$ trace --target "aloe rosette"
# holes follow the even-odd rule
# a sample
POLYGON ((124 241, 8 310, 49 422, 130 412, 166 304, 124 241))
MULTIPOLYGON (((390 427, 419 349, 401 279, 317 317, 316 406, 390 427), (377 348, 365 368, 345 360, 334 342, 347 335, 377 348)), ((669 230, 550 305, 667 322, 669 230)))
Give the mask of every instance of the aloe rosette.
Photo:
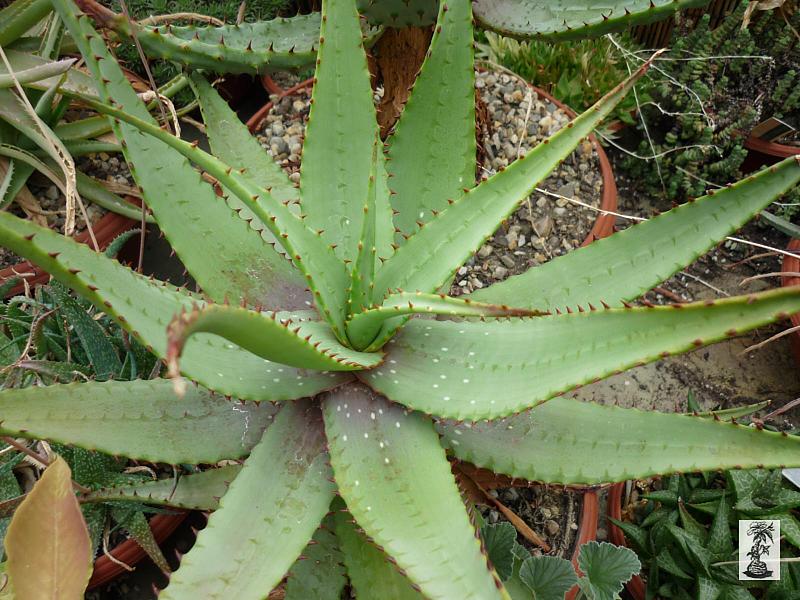
POLYGON ((316 74, 299 187, 293 185, 199 72, 189 75, 205 119, 212 154, 161 130, 130 86, 87 17, 69 0, 53 2, 93 74, 96 96, 63 90, 109 117, 153 217, 203 292, 195 293, 143 277, 117 262, 8 213, 0 213, 0 244, 35 262, 103 310, 167 363, 172 380, 93 382, 0 392, 1 431, 7 435, 42 438, 151 462, 206 464, 243 458, 243 464, 210 469, 181 479, 95 491, 86 500, 124 499, 216 511, 162 594, 166 598, 262 598, 287 575, 288 598, 337 598, 348 577, 359 598, 508 598, 508 594, 488 562, 450 470, 449 459, 461 459, 512 477, 566 484, 594 484, 682 471, 800 464, 800 443, 796 438, 704 418, 643 412, 556 398, 577 386, 643 363, 730 337, 800 311, 800 289, 792 288, 711 302, 653 308, 626 304, 703 253, 800 180, 800 165, 795 157, 728 187, 467 297, 453 298, 439 293, 457 270, 547 175, 611 112, 649 63, 573 122, 495 176, 475 186, 474 83, 471 5, 463 0, 441 5, 431 47, 404 112, 385 145, 379 137, 357 8, 353 0, 323 1, 316 74), (216 179, 224 193, 219 198, 197 169, 216 179), (311 557, 318 570, 297 557, 311 557))

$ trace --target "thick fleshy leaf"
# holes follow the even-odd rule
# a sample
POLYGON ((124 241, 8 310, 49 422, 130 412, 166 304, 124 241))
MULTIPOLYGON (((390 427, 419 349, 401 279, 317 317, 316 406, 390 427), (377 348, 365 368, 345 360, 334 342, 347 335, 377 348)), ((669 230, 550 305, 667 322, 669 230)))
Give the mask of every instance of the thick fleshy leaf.
POLYGON ((327 243, 336 245, 335 252, 341 259, 355 260, 363 216, 363 205, 367 198, 372 159, 372 145, 378 130, 366 57, 361 42, 362 35, 354 0, 323 0, 320 40, 311 107, 304 144, 301 171, 301 188, 302 210, 310 227, 323 230, 322 237, 327 243))
POLYGON ((708 533, 706 545, 707 549, 712 553, 714 560, 723 561, 730 559, 733 549, 733 545, 730 528, 729 512, 725 496, 721 496, 717 510, 708 533))
POLYGON ((577 579, 573 566, 568 560, 553 556, 538 556, 526 559, 520 568, 519 576, 523 583, 533 592, 535 600, 563 600, 567 591, 577 583, 577 579))
POLYGON ((0 45, 5 47, 24 35, 27 31, 48 14, 52 9, 50 0, 17 0, 6 5, 0 12, 0 45))
MULTIPOLYGON (((230 206, 216 196, 213 187, 203 180, 187 159, 160 141, 142 133, 129 124, 115 122, 113 129, 118 138, 125 141, 123 151, 148 206, 153 212, 161 230, 205 293, 216 300, 248 298, 252 302, 281 307, 271 301, 271 289, 281 290, 284 285, 283 271, 276 273, 275 261, 265 257, 272 257, 274 251, 249 224, 238 216, 230 206)), ((88 18, 79 18, 72 0, 57 0, 54 5, 79 47, 88 67, 92 72, 100 97, 129 114, 152 124, 157 123, 126 79, 120 67, 107 48, 105 41, 93 28, 88 18)), ((276 301, 284 296, 279 292, 276 301)))
POLYGON ((410 413, 360 385, 345 385, 325 397, 323 410, 332 463, 339 490, 350 511, 367 534, 376 541, 428 598, 501 598, 506 595, 495 573, 490 570, 462 501, 453 476, 430 419, 418 413, 410 413))
POLYGON ((633 575, 639 573, 641 565, 635 553, 628 548, 617 546, 606 542, 602 543, 591 541, 582 545, 579 553, 578 564, 585 577, 583 589, 588 589, 595 600, 614 600, 622 590, 625 582, 629 581, 633 575))
POLYGON ((296 322, 287 317, 282 318, 281 313, 261 312, 218 304, 210 304, 175 317, 169 327, 169 343, 167 351, 167 361, 171 376, 179 376, 178 360, 185 344, 191 336, 201 333, 215 334, 258 356, 275 362, 300 368, 324 371, 348 371, 374 367, 383 361, 383 353, 371 353, 357 352, 339 343, 326 323, 303 320, 296 322))
MULTIPOLYGON (((0 244, 39 265, 61 282, 78 292, 115 319, 144 345, 150 347, 156 355, 165 357, 167 349, 167 328, 173 317, 183 309, 190 310, 196 304, 201 306, 205 303, 198 297, 157 282, 152 282, 117 263, 66 237, 5 212, 0 212, 0 244)), ((344 375, 315 373, 272 363, 240 349, 216 336, 201 333, 190 340, 183 352, 181 365, 184 375, 215 391, 246 400, 284 400, 310 395, 334 386, 343 380, 344 375)))
POLYGON ((449 418, 474 420, 503 416, 526 409, 561 393, 632 367, 709 344, 788 316, 800 310, 800 288, 784 288, 750 296, 672 306, 613 309, 492 322, 468 322, 413 320, 388 344, 387 368, 378 368, 362 375, 364 381, 393 400, 415 409, 449 418), (498 377, 503 377, 503 395, 496 394, 498 377))
POLYGON ((351 515, 344 508, 339 508, 334 516, 336 534, 342 549, 348 576, 359 600, 420 600, 424 597, 414 588, 409 580, 401 574, 384 553, 366 538, 363 532, 359 531, 351 515))
MULTIPOLYGON (((62 82, 60 76, 29 82, 24 86, 44 91, 49 90, 54 84, 59 84, 60 88, 96 97, 97 93, 92 77, 83 71, 71 68, 62 82)), ((50 61, 37 55, 11 49, 5 49, 8 61, 15 73, 21 71, 40 68, 50 63, 50 61)), ((0 75, 7 75, 8 71, 4 63, 0 62, 0 75)), ((51 5, 51 0, 46 0, 46 4, 51 5)), ((52 6, 48 6, 48 10, 52 10, 52 6)), ((67 138, 58 137, 63 140, 67 138)))
POLYGON ((0 73, 0 88, 9 88, 15 86, 15 81, 20 84, 25 84, 59 76, 69 70, 74 63, 76 59, 63 59, 61 60, 49 62, 20 71, 15 72, 13 79, 10 73, 0 73))
MULTIPOLYGON (((218 26, 199 25, 179 26, 143 26, 138 23, 132 23, 123 15, 114 13, 94 0, 76 0, 82 9, 104 26, 129 39, 135 36, 149 57, 166 59, 193 68, 225 73, 262 73, 269 69, 291 69, 313 64, 318 43, 319 23, 319 13, 314 12, 294 17, 218 26)), ((379 30, 368 32, 374 36, 379 30)))
MULTIPOLYGON (((458 1, 440 3, 437 26, 434 31, 429 51, 393 134, 389 139, 387 170, 391 176, 392 206, 397 212, 394 218, 395 225, 403 234, 410 235, 417 231, 420 223, 428 222, 438 212, 448 208, 448 200, 455 200, 463 195, 463 189, 474 187, 476 147, 475 124, 475 101, 471 2, 458 1)), ((399 234, 395 240, 402 244, 403 237, 399 234)))
POLYGON ((271 405, 240 404, 191 386, 183 398, 176 397, 169 380, 137 380, 129 382, 81 383, 0 391, 0 430, 5 435, 49 440, 127 457, 167 463, 209 463, 246 456, 270 422, 276 409, 271 405))
POLYGON ((533 37, 557 40, 580 39, 602 35, 638 24, 647 23, 665 18, 677 11, 707 4, 709 0, 616 0, 612 2, 597 2, 590 0, 476 0, 474 9, 476 17, 482 25, 503 34, 522 38, 533 37))
MULTIPOLYGON (((189 79, 197 97, 206 127, 206 134, 214 155, 233 167, 246 170, 246 174, 259 186, 269 189, 272 196, 281 202, 298 200, 299 193, 286 174, 264 149, 239 118, 203 75, 192 73, 189 79)), ((305 308, 310 297, 306 289, 306 284, 299 272, 277 250, 273 252, 265 251, 264 259, 269 261, 275 275, 285 281, 283 290, 272 291, 265 289, 261 295, 275 298, 274 308, 288 310, 305 308), (277 293, 283 291, 282 297, 277 297, 277 293)), ((247 206, 229 192, 226 201, 244 220, 253 220, 254 216, 247 206)), ((264 227, 259 232, 268 243, 275 244, 278 240, 264 227)), ((261 220, 255 219, 251 226, 257 226, 261 220)))
POLYGON ((319 408, 304 400, 283 405, 259 444, 255 447, 236 478, 220 501, 219 509, 211 515, 208 526, 200 532, 193 548, 184 558, 160 597, 168 600, 206 598, 247 600, 264 598, 270 589, 277 585, 310 539, 328 510, 334 491, 319 408))
POLYGON ((458 458, 499 473, 527 480, 569 484, 589 484, 647 478, 653 475, 721 469, 752 468, 758 465, 773 467, 800 465, 800 439, 750 427, 684 415, 650 412, 599 405, 559 397, 516 416, 485 423, 457 423, 443 420, 437 424, 444 445, 458 458))
POLYGON ((102 380, 113 378, 118 375, 122 369, 122 364, 108 334, 103 328, 74 298, 70 296, 65 288, 57 283, 53 283, 47 290, 53 296, 58 305, 58 310, 67 320, 79 339, 97 379, 102 380))
MULTIPOLYGON (((321 315, 328 321, 340 340, 345 340, 344 327, 344 310, 346 305, 348 274, 344 263, 337 258, 332 249, 324 244, 320 232, 313 231, 304 223, 303 218, 292 213, 287 206, 272 196, 268 189, 257 186, 245 172, 237 171, 198 147, 166 132, 150 122, 134 117, 122 110, 76 94, 76 97, 99 112, 132 125, 138 130, 163 142, 211 174, 224 188, 228 189, 260 220, 280 242, 286 252, 305 276, 321 315)), ((251 299, 251 303, 257 304, 259 299, 251 299)))
POLYGON ((5 538, 5 548, 8 555, 8 574, 13 586, 15 598, 82 598, 92 570, 92 549, 86 525, 73 490, 69 466, 62 458, 56 457, 15 512, 5 538))
POLYGON ((468 299, 454 298, 443 295, 399 292, 387 297, 380 306, 368 309, 353 316, 347 324, 348 336, 355 347, 371 347, 378 344, 371 343, 385 322, 398 316, 417 314, 445 315, 453 317, 491 317, 534 316, 542 313, 528 309, 519 309, 501 305, 494 305, 475 302, 468 299))
POLYGON ((149 523, 143 512, 137 507, 130 507, 122 505, 116 505, 111 509, 112 517, 144 551, 157 567, 164 573, 170 573, 171 569, 156 540, 149 523))
POLYGON ((622 301, 635 299, 703 254, 800 181, 800 160, 794 156, 728 187, 686 204, 569 253, 507 280, 470 294, 474 300, 550 310, 572 308, 605 302, 613 306, 622 306, 622 301))
POLYGON ((285 600, 340 600, 344 588, 347 582, 343 554, 339 547, 339 541, 334 531, 334 518, 330 514, 323 522, 322 526, 317 530, 298 561, 292 566, 287 577, 285 600))
POLYGON ((457 199, 416 233, 387 260, 377 274, 375 291, 378 295, 392 289, 398 288, 408 291, 435 292, 468 259, 544 178, 608 115, 650 65, 649 60, 625 81, 614 88, 593 106, 565 127, 506 168, 457 199))
POLYGON ((176 480, 172 478, 150 481, 134 484, 103 488, 93 491, 81 500, 85 502, 102 502, 110 500, 127 500, 144 503, 199 510, 216 510, 220 499, 241 469, 240 465, 230 465, 181 476, 176 480))

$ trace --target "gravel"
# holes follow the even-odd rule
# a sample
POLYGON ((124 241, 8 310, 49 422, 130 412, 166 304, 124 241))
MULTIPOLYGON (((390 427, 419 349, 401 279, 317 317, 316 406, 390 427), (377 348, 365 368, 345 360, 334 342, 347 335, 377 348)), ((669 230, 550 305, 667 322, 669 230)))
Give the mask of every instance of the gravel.
MULTIPOLYGON (((41 174, 35 172, 28 181, 28 188, 38 202, 42 214, 32 219, 39 224, 63 232, 65 220, 65 199, 60 190, 41 174)), ((100 153, 79 158, 76 165, 79 170, 97 179, 132 186, 133 181, 126 163, 122 157, 100 153)), ((0 268, 5 268, 23 261, 20 257, 4 248, 0 248, 0 268)), ((86 211, 92 224, 96 224, 108 211, 90 202, 86 202, 86 211)), ((76 235, 86 229, 86 222, 80 209, 76 206, 76 235)), ((10 210, 13 214, 25 218, 26 214, 17 204, 12 203, 10 210)))
MULTIPOLYGON (((571 203, 567 198, 573 198, 594 207, 600 206, 602 182, 597 155, 591 143, 585 140, 539 187, 561 197, 534 192, 506 222, 457 273, 451 292, 453 296, 464 294, 519 273, 578 247, 589 233, 597 217, 597 212, 571 203)), ((479 130, 479 178, 484 179, 513 162, 520 153, 524 154, 570 121, 566 113, 545 99, 540 99, 522 80, 503 73, 477 71, 475 84, 486 107, 487 118, 479 130)), ((305 89, 283 98, 274 95, 270 98, 275 104, 258 128, 257 140, 289 174, 293 181, 298 182, 301 151, 309 108, 310 90, 305 89)))

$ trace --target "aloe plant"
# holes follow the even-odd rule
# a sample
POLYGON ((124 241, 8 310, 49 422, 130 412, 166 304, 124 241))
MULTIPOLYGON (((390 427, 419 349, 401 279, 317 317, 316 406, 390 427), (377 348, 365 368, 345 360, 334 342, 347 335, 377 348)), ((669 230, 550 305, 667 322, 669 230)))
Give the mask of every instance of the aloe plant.
POLYGON ((565 128, 491 179, 475 186, 474 81, 470 3, 441 4, 431 48, 400 121, 385 146, 380 143, 357 9, 353 0, 323 1, 317 68, 299 188, 273 163, 201 74, 191 74, 213 154, 161 130, 126 81, 93 25, 70 0, 53 2, 92 72, 98 100, 74 90, 62 90, 108 116, 157 223, 199 286, 199 294, 146 278, 97 253, 7 213, 0 213, 0 243, 38 264, 100 308, 168 364, 172 380, 79 383, 0 392, 2 433, 51 440, 153 462, 211 464, 226 459, 245 459, 242 464, 183 477, 176 485, 158 482, 94 491, 85 501, 113 499, 216 510, 161 596, 168 598, 261 598, 289 573, 287 595, 296 599, 315 587, 314 572, 295 560, 302 554, 316 556, 341 587, 340 554, 358 597, 507 598, 508 592, 489 564, 451 473, 448 458, 462 459, 513 477, 560 483, 596 483, 680 471, 798 463, 798 439, 705 418, 642 412, 555 398, 576 386, 669 354, 687 351, 784 317, 800 309, 800 289, 787 289, 678 307, 636 307, 626 304, 707 250, 800 180, 800 164, 794 159, 470 296, 455 299, 440 293, 453 274, 547 174, 612 111, 648 64, 565 128), (220 198, 191 164, 209 173, 224 191, 220 198))
MULTIPOLYGON (((76 0, 78 5, 101 25, 128 39, 135 36, 149 57, 170 60, 187 66, 225 73, 254 73, 277 69, 288 69, 313 64, 316 57, 319 20, 318 13, 251 23, 218 26, 194 25, 177 27, 165 26, 144 26, 110 10, 95 0, 76 0)), ((676 11, 705 5, 710 0, 621 0, 599 4, 586 0, 474 0, 475 16, 480 25, 506 35, 521 38, 539 38, 551 40, 578 39, 596 36, 669 17, 676 11)), ((435 23, 439 1, 430 0, 357 0, 358 10, 374 25, 365 31, 366 40, 371 43, 379 37, 384 26, 399 28, 413 26, 427 26, 435 23)), ((16 0, 20 3, 31 0, 16 0)))

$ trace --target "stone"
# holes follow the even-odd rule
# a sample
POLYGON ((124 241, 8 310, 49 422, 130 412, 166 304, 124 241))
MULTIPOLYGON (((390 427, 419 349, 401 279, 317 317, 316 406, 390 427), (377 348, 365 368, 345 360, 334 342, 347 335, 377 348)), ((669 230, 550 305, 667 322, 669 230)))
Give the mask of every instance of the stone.
POLYGON ((553 536, 557 535, 560 531, 560 527, 559 523, 551 519, 544 522, 545 529, 549 536, 553 536))
POLYGON ((501 280, 508 276, 508 271, 505 267, 501 266, 497 266, 492 273, 492 277, 497 280, 501 280))
POLYGON ((478 252, 478 256, 481 258, 486 258, 492 254, 493 250, 493 249, 490 245, 486 244, 484 244, 480 249, 478 252))
POLYGON ((516 266, 514 261, 510 256, 506 255, 502 255, 500 258, 501 262, 509 269, 511 269, 515 267, 516 266))

